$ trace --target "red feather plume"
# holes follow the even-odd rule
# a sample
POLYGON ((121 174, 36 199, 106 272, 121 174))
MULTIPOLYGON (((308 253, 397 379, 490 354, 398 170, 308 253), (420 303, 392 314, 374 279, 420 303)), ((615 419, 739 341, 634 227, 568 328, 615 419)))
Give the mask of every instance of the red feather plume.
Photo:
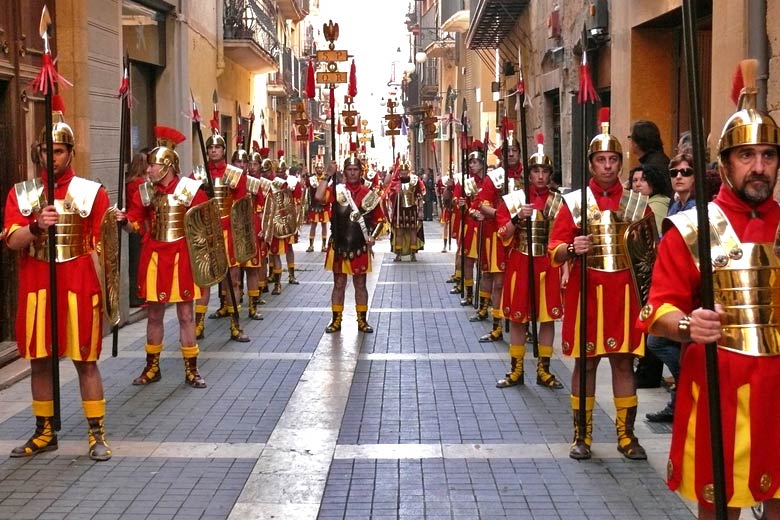
POLYGON ((265 159, 269 157, 270 153, 270 149, 268 147, 264 147, 259 149, 259 153, 263 159, 265 159))
POLYGON ((277 158, 280 159, 284 156, 284 151, 283 149, 279 149, 277 152, 277 158))
POLYGON ((609 123, 610 119, 610 111, 609 107, 603 107, 599 109, 597 123, 599 127, 604 123, 609 123))
POLYGON ((730 95, 732 102, 736 105, 738 104, 739 98, 741 91, 744 87, 744 78, 742 73, 741 64, 738 63, 735 73, 734 73, 730 95))
POLYGON ((258 152, 260 151, 260 147, 259 143, 255 140, 253 140, 252 145, 252 149, 254 152, 258 152))
POLYGON ((583 48, 582 61, 580 68, 579 82, 578 103, 583 104, 587 102, 593 103, 599 99, 594 87, 590 71, 589 65, 587 62, 587 53, 583 48))
POLYGON ((64 101, 60 95, 56 94, 52 96, 52 112, 59 112, 63 114, 65 113, 65 108, 64 101))
POLYGON ((536 134, 536 142, 537 146, 542 145, 544 145, 544 134, 540 132, 536 134))
POLYGON ((154 134, 157 140, 165 140, 170 141, 175 144, 178 144, 186 140, 186 136, 179 131, 174 128, 162 126, 154 126, 154 134))

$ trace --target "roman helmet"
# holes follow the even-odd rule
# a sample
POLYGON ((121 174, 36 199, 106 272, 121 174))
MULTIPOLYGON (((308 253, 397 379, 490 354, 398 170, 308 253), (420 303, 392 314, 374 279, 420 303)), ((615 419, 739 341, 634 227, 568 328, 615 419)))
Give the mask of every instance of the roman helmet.
POLYGON ((601 132, 592 139, 589 145, 588 152, 589 161, 596 152, 612 152, 618 154, 622 158, 622 148, 618 139, 609 133, 609 125, 610 111, 608 107, 603 107, 599 110, 598 117, 598 122, 601 132))
POLYGON ((758 90, 755 83, 757 64, 757 60, 748 59, 741 62, 736 72, 732 89, 732 100, 737 103, 737 110, 725 123, 718 142, 718 160, 721 177, 729 186, 733 188, 732 184, 726 175, 723 160, 728 150, 743 145, 770 145, 780 148, 780 130, 771 115, 757 109, 757 98, 758 90))
POLYGON ((528 158, 528 167, 532 168, 536 166, 540 166, 547 169, 552 170, 553 165, 551 158, 544 153, 544 135, 540 132, 536 134, 537 151, 528 158))
POLYGON ((173 128, 162 126, 155 126, 154 133, 158 145, 148 153, 147 160, 149 164, 158 164, 164 166, 161 170, 161 176, 157 179, 153 179, 155 182, 160 180, 166 176, 170 168, 173 168, 175 174, 179 172, 179 157, 174 148, 186 139, 185 135, 173 128))

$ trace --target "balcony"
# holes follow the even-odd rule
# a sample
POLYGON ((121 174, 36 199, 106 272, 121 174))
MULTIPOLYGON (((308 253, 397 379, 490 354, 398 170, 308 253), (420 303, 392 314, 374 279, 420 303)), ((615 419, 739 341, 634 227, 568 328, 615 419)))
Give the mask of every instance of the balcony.
POLYGON ((278 0, 277 5, 281 15, 286 19, 291 20, 296 23, 301 21, 309 12, 309 0, 278 0))
POLYGON ((276 72, 268 76, 267 90, 270 96, 282 98, 286 98, 294 94, 295 91, 293 83, 293 55, 290 48, 285 48, 282 52, 282 63, 280 69, 276 72))
POLYGON ((438 96, 439 92, 439 64, 437 59, 430 59, 422 66, 422 77, 420 89, 420 96, 423 101, 427 101, 432 100, 438 96))
POLYGON ((266 73, 278 70, 276 56, 279 51, 279 43, 276 37, 271 19, 263 10, 257 0, 224 0, 224 10, 223 41, 225 55, 232 60, 253 73, 266 73))
POLYGON ((518 18, 529 4, 531 0, 477 0, 475 9, 473 9, 473 19, 466 35, 466 47, 471 50, 492 49, 497 49, 514 28, 518 18))
POLYGON ((468 30, 470 18, 470 12, 466 7, 465 0, 439 0, 440 4, 440 9, 441 31, 465 33, 468 30))

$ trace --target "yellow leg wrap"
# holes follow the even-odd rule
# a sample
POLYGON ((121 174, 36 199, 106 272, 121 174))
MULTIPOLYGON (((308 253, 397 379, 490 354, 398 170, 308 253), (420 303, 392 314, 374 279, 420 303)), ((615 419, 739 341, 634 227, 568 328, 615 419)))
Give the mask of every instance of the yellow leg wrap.
POLYGON ((163 344, 150 344, 146 343, 145 348, 146 353, 151 354, 160 354, 163 350, 163 344))
POLYGON ((506 375, 505 379, 500 380, 495 384, 499 388, 504 388, 524 384, 524 367, 523 362, 526 352, 526 347, 524 344, 520 345, 516 344, 509 344, 509 351, 511 366, 510 372, 506 375))
POLYGON ((105 401, 103 398, 102 400, 86 401, 82 401, 83 410, 87 419, 97 418, 101 418, 105 416, 105 401))
POLYGON ((479 290, 479 294, 478 292, 480 298, 485 298, 489 299, 491 295, 491 292, 489 291, 479 290))
POLYGON ((551 358, 553 354, 553 346, 551 345, 543 345, 539 344, 538 347, 538 354, 540 358, 544 357, 545 358, 551 358))
POLYGON ((340 304, 332 304, 331 307, 332 312, 343 312, 344 306, 340 304))
POLYGON ((503 319, 503 313, 501 309, 499 307, 498 309, 494 308, 492 311, 492 317, 495 319, 503 319))
MULTIPOLYGON (((592 443, 592 414, 595 404, 595 397, 586 397, 585 407, 586 413, 586 427, 584 439, 586 445, 590 447, 592 443)), ((576 441, 578 437, 579 427, 578 416, 579 414, 580 398, 573 395, 571 397, 571 404, 574 422, 575 432, 574 440, 576 441)))
POLYGON ((199 304, 195 304, 194 308, 194 312, 199 313, 206 313, 208 309, 208 305, 199 304))
POLYGON ((359 312, 367 312, 368 310, 368 305, 366 304, 357 304, 356 307, 356 311, 359 312))
POLYGON ((260 295, 260 290, 258 289, 249 289, 247 292, 248 296, 251 297, 259 297, 260 295))
POLYGON ((196 344, 192 346, 181 346, 181 351, 183 358, 187 359, 197 357, 199 353, 199 346, 196 344))
POLYGON ((614 397, 614 403, 616 410, 616 430, 618 438, 618 442, 621 447, 624 447, 631 443, 633 436, 633 428, 635 416, 631 418, 629 412, 632 407, 635 410, 638 404, 638 399, 636 395, 625 397, 614 397))
POLYGON ((468 279, 463 281, 466 287, 473 287, 474 283, 473 279, 468 279))
POLYGON ((34 416, 43 417, 54 417, 54 404, 53 400, 40 401, 32 400, 32 412, 34 416))

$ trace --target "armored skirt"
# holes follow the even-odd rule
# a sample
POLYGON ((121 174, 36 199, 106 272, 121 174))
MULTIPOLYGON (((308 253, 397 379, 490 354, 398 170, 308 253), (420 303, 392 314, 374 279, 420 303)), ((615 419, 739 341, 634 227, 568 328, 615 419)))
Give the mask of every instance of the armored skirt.
MULTIPOLYGON (((643 332, 635 326, 635 320, 641 310, 630 270, 604 271, 588 267, 587 278, 587 320, 586 355, 590 357, 622 353, 644 356, 645 349, 643 332)), ((581 314, 579 305, 581 271, 580 260, 576 259, 571 265, 570 276, 564 295, 565 314, 562 330, 562 350, 565 356, 579 357, 579 326, 581 314)), ((568 207, 564 206, 558 213, 551 232, 549 250, 552 259, 557 249, 571 243, 580 232, 568 207)), ((623 194, 623 189, 618 181, 609 191, 599 190, 596 197, 600 211, 613 211, 618 208, 623 194)), ((590 185, 596 190, 593 180, 590 185)))
MULTIPOLYGON (((101 288, 92 255, 94 246, 100 238, 100 222, 109 204, 107 192, 101 187, 97 192, 89 215, 85 218, 75 217, 81 220, 85 243, 91 249, 66 261, 56 263, 57 304, 58 320, 57 332, 59 356, 65 356, 77 361, 97 361, 101 351, 103 310, 101 288)), ((32 257, 28 248, 19 253, 19 272, 18 305, 16 315, 15 332, 19 354, 26 359, 37 359, 49 356, 51 352, 50 303, 50 281, 49 262, 32 257)), ((4 212, 4 231, 6 237, 35 220, 36 214, 25 216, 21 213, 15 192, 13 188, 8 196, 4 212)), ((64 199, 74 174, 71 168, 57 179, 55 198, 60 201, 64 199)), ((43 241, 37 247, 47 247, 43 241)))
MULTIPOLYGON (((504 285, 502 296, 502 307, 504 316, 511 321, 519 323, 529 322, 531 309, 528 287, 528 262, 529 256, 511 247, 507 256, 507 267, 505 272, 504 285)), ((563 315, 560 286, 560 268, 552 266, 548 256, 533 256, 535 284, 534 285, 537 317, 536 321, 542 323, 560 319, 563 315)))

